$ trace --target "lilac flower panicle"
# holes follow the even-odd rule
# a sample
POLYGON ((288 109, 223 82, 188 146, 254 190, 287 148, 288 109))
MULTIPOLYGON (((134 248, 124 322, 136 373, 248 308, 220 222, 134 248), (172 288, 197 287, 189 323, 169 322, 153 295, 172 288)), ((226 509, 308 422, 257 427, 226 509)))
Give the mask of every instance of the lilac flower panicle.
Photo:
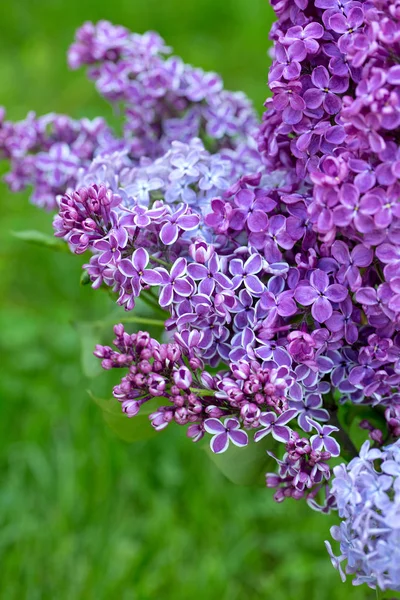
POLYGON ((94 289, 106 288, 126 311, 135 309, 138 296, 166 321, 162 344, 145 332, 130 333, 116 324, 113 346, 98 346, 95 351, 104 369, 120 369, 123 377, 112 393, 128 418, 134 418, 152 398, 163 398, 163 404, 150 414, 150 423, 158 432, 173 423, 186 427, 188 437, 197 442, 204 438, 217 455, 250 444, 274 458, 277 471, 266 474, 266 486, 275 490, 275 501, 306 499, 311 508, 326 513, 337 509, 343 522, 331 532, 341 549, 338 557, 327 543, 332 562, 343 578, 352 573, 355 583, 400 590, 399 554, 400 318, 400 8, 388 0, 335 1, 271 0, 278 19, 272 27, 273 60, 268 79, 271 92, 260 123, 244 93, 226 91, 219 76, 183 63, 156 33, 134 34, 109 22, 85 23, 77 32, 67 58, 71 68, 85 67, 100 94, 119 108, 123 121, 122 134, 117 137, 102 119, 76 120, 53 114, 38 118, 31 112, 24 121, 12 123, 0 115, 0 153, 12 166, 5 178, 13 192, 32 186, 34 203, 55 210, 54 231, 76 255, 87 252, 86 273, 94 289), (369 439, 349 464, 336 466, 338 457, 348 459, 358 451, 350 437, 358 423, 361 434, 369 439))

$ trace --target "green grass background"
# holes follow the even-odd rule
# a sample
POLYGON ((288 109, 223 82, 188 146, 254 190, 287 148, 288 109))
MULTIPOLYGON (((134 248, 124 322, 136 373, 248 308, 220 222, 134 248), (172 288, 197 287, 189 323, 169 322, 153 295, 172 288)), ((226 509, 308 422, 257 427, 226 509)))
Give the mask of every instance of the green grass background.
MULTIPOLYGON (((79 355, 79 339, 70 322, 102 318, 111 307, 102 293, 79 287, 80 265, 76 257, 30 246, 10 235, 11 230, 34 229, 51 232, 51 216, 28 204, 28 194, 11 195, 1 184, 0 287, 0 476, 0 599, 5 600, 41 599, 204 600, 331 600, 375 598, 374 592, 342 583, 330 564, 322 543, 335 519, 314 514, 303 504, 289 501, 283 505, 274 504, 270 490, 234 486, 217 471, 204 452, 187 440, 182 430, 172 429, 146 442, 128 445, 112 435, 86 391, 91 384, 83 377, 79 355)), ((261 110, 266 93, 268 32, 273 16, 265 0, 41 0, 4 0, 0 9, 0 104, 6 105, 10 119, 22 118, 28 110, 65 112, 75 117, 112 114, 82 72, 68 72, 64 55, 76 29, 85 20, 109 19, 139 32, 157 29, 186 61, 221 72, 228 88, 245 90, 261 110)), ((100 379, 97 384, 107 394, 107 382, 100 379)))

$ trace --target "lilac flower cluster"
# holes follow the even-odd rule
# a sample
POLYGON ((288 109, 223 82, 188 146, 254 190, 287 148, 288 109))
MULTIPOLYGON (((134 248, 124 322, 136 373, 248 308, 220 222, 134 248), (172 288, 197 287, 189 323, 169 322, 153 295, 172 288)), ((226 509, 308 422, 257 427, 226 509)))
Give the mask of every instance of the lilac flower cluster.
POLYGON ((335 556, 329 542, 325 542, 334 567, 339 570, 342 580, 346 579, 345 573, 355 575, 353 583, 357 585, 365 583, 370 587, 400 591, 400 441, 381 449, 371 448, 368 440, 361 448, 359 457, 353 459, 347 466, 343 464, 334 468, 334 478, 332 484, 332 493, 336 499, 339 513, 343 520, 340 525, 331 528, 331 535, 340 546, 340 556, 335 556), (343 561, 347 561, 344 573, 342 565, 343 561))
POLYGON ((137 158, 144 156, 159 156, 168 150, 171 142, 178 139, 187 143, 194 137, 200 137, 203 131, 210 139, 214 148, 233 148, 246 140, 248 135, 257 128, 257 119, 251 104, 242 92, 231 93, 223 89, 223 82, 217 74, 187 65, 178 57, 171 55, 171 50, 157 33, 133 34, 123 27, 113 25, 105 20, 96 24, 86 23, 77 31, 75 42, 71 47, 68 55, 70 68, 75 69, 87 64, 89 77, 94 80, 99 93, 111 102, 120 104, 125 115, 124 136, 131 156, 137 158))
POLYGON ((168 152, 173 141, 178 140, 189 144, 193 138, 199 137, 214 152, 223 150, 232 167, 232 175, 244 172, 260 161, 254 136, 258 123, 252 104, 243 92, 230 92, 223 89, 222 79, 214 73, 207 73, 184 63, 179 57, 168 56, 172 51, 156 33, 133 34, 123 27, 102 21, 96 24, 86 23, 76 32, 76 40, 69 50, 68 58, 71 69, 89 64, 89 77, 95 81, 97 89, 109 102, 118 103, 118 111, 123 117, 123 133, 121 138, 116 136, 102 118, 74 120, 64 115, 49 114, 39 118, 32 112, 21 122, 4 121, 5 112, 0 107, 0 158, 10 159, 11 172, 4 178, 14 193, 33 185, 32 201, 42 207, 55 210, 57 196, 74 191, 94 159, 113 162, 117 151, 125 166, 140 167, 146 156, 152 161, 168 152))
POLYGON ((312 508, 328 512, 335 507, 347 521, 333 535, 342 543, 340 562, 347 557, 347 572, 357 574, 356 580, 385 588, 399 585, 398 534, 398 464, 400 425, 400 212, 398 206, 400 170, 400 9, 389 0, 272 0, 279 19, 272 29, 274 60, 269 77, 272 94, 254 143, 255 118, 244 97, 223 91, 220 77, 188 66, 173 56, 157 34, 134 35, 107 22, 82 26, 68 55, 73 69, 85 64, 100 93, 113 102, 121 103, 125 119, 123 139, 115 139, 104 124, 80 148, 82 123, 70 141, 53 125, 30 143, 25 125, 2 124, 0 149, 14 164, 10 181, 15 189, 33 182, 36 197, 57 198, 58 212, 54 220, 55 235, 66 240, 74 254, 91 253, 85 268, 94 288, 110 287, 118 303, 131 311, 138 296, 168 313, 163 344, 143 332, 131 335, 120 325, 115 326, 115 347, 97 346, 95 353, 105 369, 128 369, 113 394, 129 417, 134 417, 145 403, 157 397, 163 401, 149 417, 156 431, 172 423, 187 426, 188 436, 197 442, 206 436, 214 453, 226 452, 231 442, 240 448, 252 442, 273 450, 278 472, 266 474, 266 486, 276 489, 275 500, 306 498, 312 508), (346 460, 358 453, 349 435, 356 422, 376 447, 363 446, 360 457, 335 470, 335 479, 330 492, 331 459, 342 455, 346 460), (74 167, 45 168, 46 160, 72 153, 74 167), (381 471, 372 464, 376 457, 382 461, 381 471), (60 171, 63 181, 50 180, 60 171))
MULTIPOLYGON (((145 249, 148 262, 150 256, 153 264, 170 265, 181 256, 188 256, 191 236, 201 235, 203 224, 202 211, 207 212, 211 197, 223 192, 228 186, 228 180, 240 174, 240 167, 225 159, 219 154, 210 155, 197 137, 188 144, 175 141, 167 153, 154 161, 146 160, 141 166, 132 167, 124 153, 116 153, 108 157, 97 157, 88 169, 83 171, 80 183, 92 182, 88 187, 79 187, 76 191, 61 197, 59 201, 59 212, 54 219, 55 235, 66 239, 74 252, 80 254, 89 249, 93 254, 86 268, 95 288, 104 283, 119 293, 118 302, 131 310, 134 306, 134 301, 142 288, 131 283, 139 277, 135 260, 134 248, 145 249)), ((160 307, 165 308, 172 303, 172 288, 169 284, 178 277, 178 289, 187 267, 180 267, 182 260, 169 272, 157 269, 151 281, 143 282, 152 285, 163 285, 163 292, 160 298, 160 307)), ((219 262, 214 258, 211 267, 218 274, 219 262)), ((188 296, 193 290, 192 284, 186 283, 185 289, 188 296)))
MULTIPOLYGON (((220 417, 234 418, 258 440, 269 434, 285 446, 285 466, 279 463, 279 475, 267 478, 268 485, 278 487, 276 498, 309 496, 311 502, 330 475, 328 459, 340 453, 332 434, 338 434, 337 425, 324 425, 338 409, 331 390, 337 388, 343 402, 379 405, 385 411, 388 435, 398 432, 399 399, 393 392, 400 380, 400 350, 395 315, 386 304, 388 284, 380 282, 386 266, 368 236, 353 235, 347 226, 335 226, 327 238, 313 218, 313 201, 307 189, 334 188, 333 183, 317 183, 306 176, 302 191, 298 182, 300 170, 281 157, 280 163, 270 148, 266 166, 252 146, 222 147, 211 155, 197 136, 186 142, 169 140, 162 155, 164 133, 158 137, 158 150, 136 159, 125 136, 120 149, 111 144, 109 151, 96 154, 91 163, 76 169, 76 191, 69 190, 58 199, 59 211, 54 221, 55 234, 67 240, 73 253, 91 252, 90 262, 85 267, 94 287, 109 286, 117 295, 117 302, 130 311, 141 292, 157 291, 159 306, 171 314, 165 325, 170 337, 205 367, 226 364, 211 386, 220 417), (267 166, 272 159, 277 163, 274 172, 267 166)), ((157 35, 132 36, 124 29, 104 23, 83 25, 69 54, 72 65, 89 64, 91 76, 101 82, 100 72, 107 66, 128 71, 127 86, 150 84, 142 69, 163 69, 165 46, 157 35)), ((314 6, 322 22, 304 23, 303 29, 289 28, 290 45, 281 40, 289 15, 284 11, 280 17, 281 28, 275 47, 277 58, 271 70, 271 80, 295 79, 287 106, 283 100, 281 83, 277 88, 281 109, 269 108, 260 136, 265 132, 265 124, 279 114, 286 128, 301 103, 292 93, 299 95, 303 75, 300 63, 310 54, 319 58, 325 12, 314 6), (302 59, 284 67, 278 56, 294 48, 302 59)), ((337 89, 328 82, 322 82, 322 66, 316 65, 313 76, 315 89, 308 85, 306 97, 319 94, 316 89, 337 89)), ((332 95, 320 102, 339 121, 342 109, 332 95)), ((163 105, 157 102, 166 95, 158 94, 153 108, 159 122, 165 120, 163 105)), ((198 416, 196 425, 202 433, 209 428, 205 411, 198 416)), ((382 441, 385 435, 372 428, 370 436, 382 441)), ((296 132, 288 128, 285 135, 288 143, 296 132)), ((190 87, 185 78, 184 87, 187 101, 190 87)), ((129 103, 129 93, 117 97, 129 103)), ((165 407, 166 414, 174 414, 176 409, 165 407)), ((289 17, 301 19, 296 9, 289 17)), ((211 86, 216 95, 222 91, 211 86)), ((143 141, 144 132, 136 132, 143 141)))
MULTIPOLYGON (((269 76, 273 97, 266 102, 267 109, 259 135, 260 149, 269 168, 290 168, 294 189, 305 208, 313 231, 340 265, 340 277, 355 294, 373 328, 379 323, 382 331, 391 335, 400 314, 399 292, 397 284, 399 269, 398 231, 399 159, 398 130, 400 123, 400 72, 398 64, 400 29, 399 15, 396 3, 379 0, 340 2, 333 0, 316 0, 312 2, 273 2, 279 18, 272 28, 275 58, 269 76), (379 265, 379 280, 360 280, 358 270, 374 264, 379 265), (346 236, 346 249, 339 239, 344 232, 346 236)), ((284 202, 294 202, 291 194, 284 202)))
POLYGON ((103 118, 74 120, 64 115, 50 114, 38 118, 34 113, 29 113, 25 120, 13 123, 5 120, 5 113, 0 108, 0 158, 10 160, 11 172, 4 177, 12 192, 17 192, 33 185, 32 201, 43 208, 52 209, 56 208, 55 198, 69 188, 76 189, 78 170, 89 166, 95 155, 105 151, 109 152, 121 145, 113 136, 103 118))

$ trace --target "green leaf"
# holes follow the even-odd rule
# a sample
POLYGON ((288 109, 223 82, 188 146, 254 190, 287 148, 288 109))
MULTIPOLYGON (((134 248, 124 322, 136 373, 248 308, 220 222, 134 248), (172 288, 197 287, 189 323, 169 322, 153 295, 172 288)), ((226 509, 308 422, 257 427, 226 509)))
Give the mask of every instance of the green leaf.
POLYGON ((101 365, 101 360, 94 356, 95 345, 101 343, 101 332, 102 328, 98 323, 84 322, 76 322, 73 324, 79 335, 81 350, 81 363, 83 372, 86 377, 91 378, 97 377, 99 375, 103 372, 101 365))
POLYGON ((112 326, 117 323, 121 323, 131 325, 133 330, 137 330, 143 328, 147 330, 153 335, 159 335, 159 332, 164 330, 164 320, 151 318, 146 316, 138 317, 131 315, 127 316, 125 311, 122 315, 118 314, 114 317, 110 316, 108 319, 90 322, 76 322, 72 324, 78 333, 81 346, 81 363, 83 372, 86 377, 91 378, 96 377, 102 373, 101 361, 93 355, 96 344, 100 344, 104 342, 110 343, 113 336, 112 326))
POLYGON ((240 448, 231 443, 226 451, 221 454, 216 454, 212 452, 208 444, 204 448, 207 454, 212 461, 223 474, 227 478, 232 482, 238 485, 248 486, 252 485, 265 486, 265 473, 276 471, 276 463, 274 459, 267 454, 267 450, 271 451, 278 446, 274 440, 267 438, 267 444, 265 439, 257 443, 250 439, 249 444, 245 447, 240 448))
POLYGON ((66 242, 60 239, 50 235, 34 230, 24 230, 26 231, 11 232, 13 236, 17 238, 32 244, 41 246, 49 248, 53 250, 64 252, 69 252, 68 246, 66 242))
POLYGON ((138 415, 130 418, 122 412, 120 403, 114 399, 108 400, 97 398, 89 391, 89 394, 102 411, 104 420, 111 430, 121 439, 126 442, 131 443, 147 439, 152 437, 158 433, 151 425, 149 419, 149 415, 166 402, 165 398, 158 397, 148 401, 142 406, 138 415))
POLYGON ((375 427, 385 432, 386 428, 386 423, 383 411, 381 411, 376 407, 372 408, 371 406, 361 405, 356 405, 347 403, 340 406, 338 410, 338 417, 341 424, 356 447, 359 448, 368 438, 368 431, 360 428, 360 423, 364 420, 368 420, 375 427))
POLYGON ((86 270, 84 270, 80 278, 80 285, 85 286, 85 285, 89 285, 91 282, 90 276, 86 270))

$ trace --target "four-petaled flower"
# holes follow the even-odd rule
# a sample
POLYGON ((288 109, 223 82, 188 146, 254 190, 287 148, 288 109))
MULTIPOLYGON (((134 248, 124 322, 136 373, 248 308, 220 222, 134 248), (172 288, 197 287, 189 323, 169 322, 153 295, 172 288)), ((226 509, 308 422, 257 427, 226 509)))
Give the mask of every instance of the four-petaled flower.
POLYGON ((252 233, 262 232, 266 230, 268 225, 268 218, 267 213, 275 208, 277 202, 265 194, 257 193, 250 189, 241 189, 235 196, 234 202, 237 207, 233 210, 230 222, 230 227, 235 230, 243 230, 245 223, 252 233))
POLYGON ((342 12, 335 12, 329 19, 329 25, 331 29, 337 33, 342 34, 338 41, 338 48, 344 53, 346 53, 347 46, 349 42, 349 36, 350 36, 359 30, 364 21, 364 12, 361 7, 355 6, 349 10, 346 17, 342 12))
POLYGON ((276 110, 283 111, 282 116, 283 121, 288 124, 296 124, 300 122, 303 116, 303 112, 306 108, 306 103, 300 94, 302 90, 302 85, 298 82, 293 82, 285 83, 277 81, 271 83, 271 89, 274 94, 272 104, 276 110))
POLYGON ((197 177, 199 174, 199 170, 197 166, 196 166, 199 161, 200 157, 198 150, 191 150, 186 156, 183 154, 177 154, 171 158, 171 163, 175 168, 169 175, 170 180, 173 181, 180 179, 184 177, 197 177))
POLYGON ((315 40, 323 38, 324 32, 324 28, 320 23, 314 22, 309 22, 304 28, 298 24, 289 28, 283 40, 283 44, 290 46, 291 44, 300 40, 303 48, 306 53, 315 54, 319 48, 319 43, 315 40))
POLYGON ((227 450, 230 440, 235 446, 243 447, 248 444, 248 438, 247 433, 241 430, 239 421, 235 418, 229 418, 229 417, 224 420, 223 424, 218 418, 209 418, 204 421, 204 428, 208 433, 213 434, 213 436, 210 442, 210 446, 212 451, 217 454, 221 453, 227 450))
POLYGON ((233 277, 232 281, 233 289, 238 289, 243 283, 249 292, 260 296, 266 288, 257 275, 262 269, 262 259, 260 254, 252 254, 243 265, 243 260, 236 258, 230 261, 229 269, 233 277))
POLYGON ((284 45, 277 43, 275 47, 275 56, 277 64, 270 69, 269 78, 270 83, 279 79, 283 76, 286 80, 291 80, 296 78, 300 75, 301 69, 300 62, 306 57, 307 52, 302 42, 300 40, 294 42, 286 49, 284 45))
POLYGON ((216 285, 223 289, 230 289, 232 286, 231 280, 221 272, 220 261, 217 255, 213 254, 206 265, 198 263, 192 263, 188 265, 187 270, 189 275, 196 280, 201 280, 198 286, 198 291, 202 294, 209 296, 213 293, 216 285))
POLYGON ((304 431, 308 433, 312 430, 312 426, 310 422, 310 418, 316 420, 324 422, 329 421, 329 413, 326 409, 322 408, 323 401, 320 395, 311 393, 307 395, 303 402, 294 401, 290 403, 290 406, 297 409, 298 413, 298 424, 304 431))
POLYGON ((160 239, 164 245, 172 245, 177 241, 179 234, 185 231, 189 231, 194 229, 199 225, 200 219, 199 215, 192 213, 187 205, 183 204, 174 212, 164 217, 165 221, 162 226, 160 232, 160 239))
POLYGON ((266 290, 261 297, 261 306, 264 308, 281 316, 286 317, 293 315, 297 312, 296 304, 293 299, 293 290, 285 290, 285 280, 280 276, 273 276, 268 281, 266 290))
POLYGON ((291 409, 287 410, 279 416, 273 412, 267 412, 262 414, 259 421, 263 428, 257 431, 254 436, 254 440, 257 442, 267 435, 271 433, 274 438, 278 441, 285 443, 289 442, 291 435, 291 430, 287 425, 298 413, 297 409, 291 409))
POLYGON ((120 260, 121 256, 120 245, 117 236, 113 234, 110 234, 109 239, 104 239, 94 242, 93 246, 95 250, 100 251, 98 259, 99 264, 103 266, 109 265, 111 263, 115 264, 120 260))
POLYGON ((373 259, 373 251, 362 244, 356 245, 350 253, 348 246, 342 240, 337 240, 333 243, 331 251, 333 256, 341 266, 337 274, 337 279, 339 283, 343 283, 347 282, 352 292, 355 291, 361 287, 362 280, 359 268, 364 268, 369 266, 373 259))
POLYGON ((330 115, 334 115, 340 111, 342 103, 338 94, 342 94, 348 89, 349 81, 347 77, 340 77, 336 75, 330 77, 327 69, 323 66, 317 66, 313 71, 311 77, 312 82, 315 87, 306 90, 303 97, 308 109, 317 109, 322 105, 326 112, 330 115))
POLYGON ((310 281, 303 280, 298 285, 294 293, 295 299, 301 304, 305 306, 312 305, 311 312, 314 319, 320 323, 323 323, 332 316, 333 310, 331 302, 338 303, 344 301, 348 294, 347 288, 339 284, 329 284, 329 277, 324 271, 317 269, 310 275, 310 281))
POLYGON ((159 177, 148 177, 142 176, 136 179, 131 185, 127 186, 126 191, 128 193, 138 200, 138 203, 148 205, 150 200, 151 192, 160 189, 164 186, 164 181, 159 177))
POLYGON ((317 431, 317 434, 311 437, 311 446, 314 451, 321 451, 323 447, 328 452, 334 457, 339 456, 340 454, 340 445, 334 438, 330 437, 332 433, 339 431, 338 427, 326 425, 322 426, 318 423, 312 419, 308 418, 309 422, 313 428, 317 431))
POLYGON ((185 258, 182 257, 177 259, 171 268, 170 272, 161 267, 148 272, 145 276, 146 283, 150 285, 160 286, 161 288, 159 299, 160 306, 164 308, 168 307, 173 301, 176 295, 186 297, 190 296, 194 291, 194 285, 187 276, 185 276, 187 268, 187 262, 185 258))
POLYGON ((139 295, 141 287, 141 281, 151 284, 154 280, 154 277, 158 277, 152 270, 146 268, 149 262, 149 256, 146 250, 142 248, 137 248, 132 254, 131 258, 123 258, 118 264, 118 270, 125 276, 132 279, 132 290, 135 296, 139 295))

